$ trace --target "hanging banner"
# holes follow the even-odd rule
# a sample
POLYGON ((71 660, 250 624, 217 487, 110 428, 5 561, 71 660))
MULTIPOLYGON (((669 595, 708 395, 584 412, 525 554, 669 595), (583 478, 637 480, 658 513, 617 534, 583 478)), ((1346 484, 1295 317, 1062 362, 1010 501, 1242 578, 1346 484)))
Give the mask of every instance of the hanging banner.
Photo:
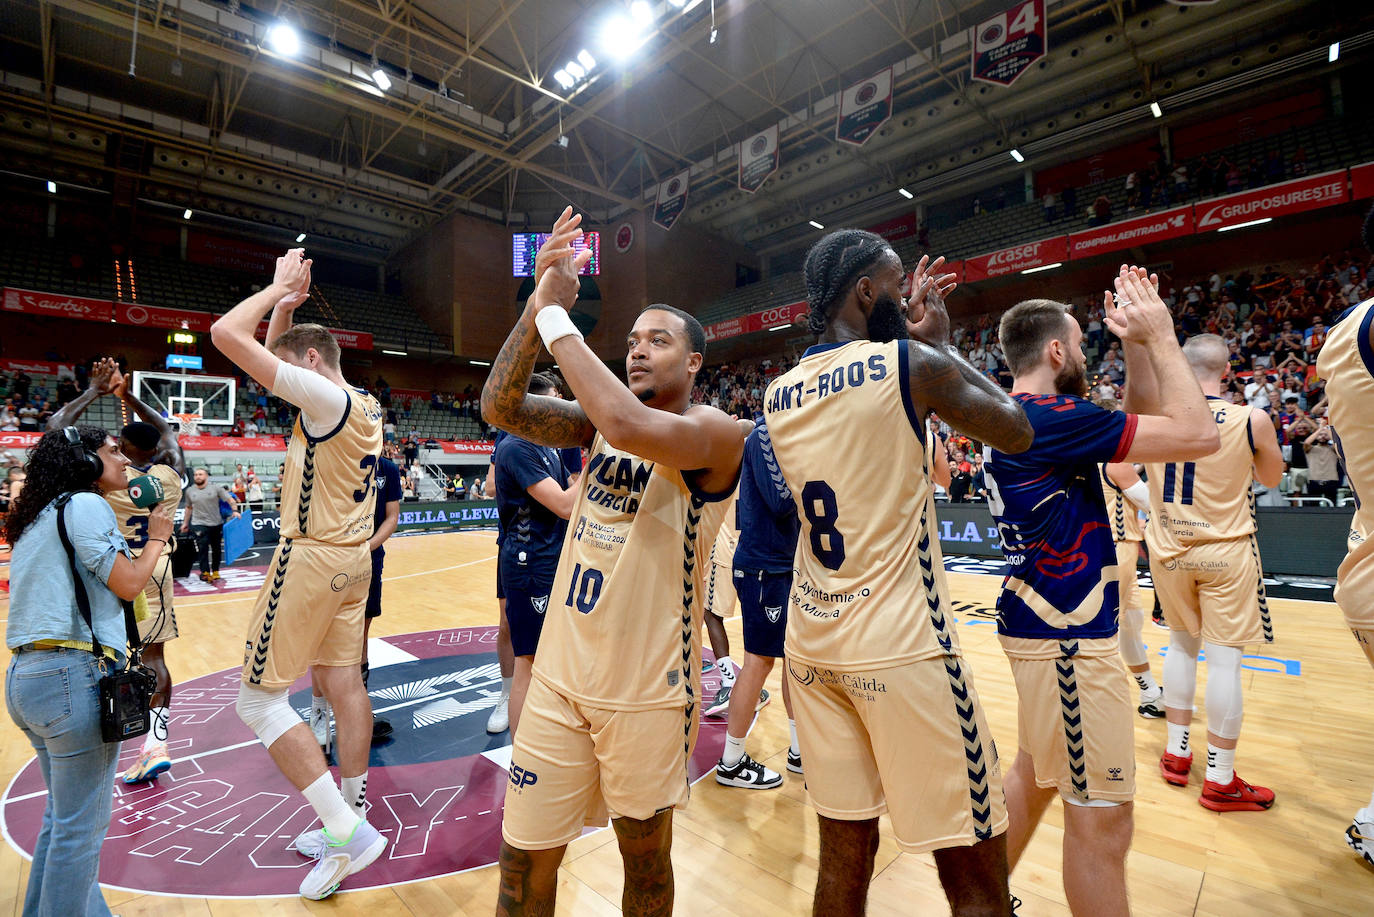
POLYGON ((1351 167, 1350 172, 1353 199, 1358 200, 1374 196, 1374 161, 1351 167))
POLYGON ((976 80, 1009 87, 1029 67, 1044 56, 1047 50, 1047 24, 1044 0, 1026 0, 1021 3, 979 24, 975 29, 972 53, 972 77, 976 80))
POLYGON ((836 136, 838 140, 855 145, 862 145, 883 124, 891 117, 893 76, 892 68, 888 67, 867 80, 848 88, 842 93, 837 121, 836 136))
POLYGON ((1213 230, 1254 220, 1292 214, 1339 204, 1348 200, 1347 170, 1341 169, 1244 192, 1228 195, 1195 204, 1196 228, 1198 232, 1213 230))
POLYGON ((1068 236, 1059 236, 1009 248, 968 259, 963 262, 963 281, 967 283, 1020 272, 1030 268, 1040 267, 1057 262, 1068 260, 1068 236))
POLYGON ((684 170, 659 185, 652 221, 666 230, 671 228, 685 209, 689 186, 689 170, 684 170))
POLYGON ((110 322, 113 312, 112 301, 7 287, 3 291, 3 310, 12 312, 95 321, 110 322))
POLYGON ((208 332, 216 316, 208 312, 177 309, 122 302, 115 304, 115 316, 118 323, 127 325, 201 332, 208 332))
POLYGON ((1069 238, 1069 257, 1075 260, 1097 254, 1170 239, 1194 233, 1192 206, 1186 205, 1181 207, 1072 234, 1069 238))
POLYGON ((743 190, 749 193, 755 193, 778 168, 779 162, 779 132, 776 124, 771 127, 745 140, 740 146, 738 185, 743 190))

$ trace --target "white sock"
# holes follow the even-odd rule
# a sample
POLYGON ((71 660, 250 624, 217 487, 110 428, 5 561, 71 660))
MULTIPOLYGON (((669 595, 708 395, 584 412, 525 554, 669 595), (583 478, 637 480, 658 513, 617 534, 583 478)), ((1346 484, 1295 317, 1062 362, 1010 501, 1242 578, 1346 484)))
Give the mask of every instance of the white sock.
POLYGON ((349 803, 357 814, 361 817, 365 817, 365 809, 367 778, 366 769, 361 775, 350 777, 341 777, 341 791, 345 801, 349 803))
POLYGON ((737 671, 734 661, 728 656, 717 658, 717 668, 720 674, 722 686, 732 686, 736 678, 737 671))
POLYGON ((315 716, 327 711, 328 707, 328 702, 326 698, 322 696, 312 696, 311 703, 312 721, 315 716))
POLYGON ((1162 694, 1162 689, 1153 677, 1151 671, 1147 670, 1139 673, 1132 673, 1132 676, 1138 685, 1141 693, 1141 700, 1151 700, 1158 699, 1162 694))
POLYGON ((1234 777, 1234 768, 1235 748, 1223 749, 1215 746, 1209 742, 1207 746, 1208 752, 1208 760, 1205 780, 1223 786, 1230 784, 1234 777))
POLYGON ((1168 742, 1166 749, 1168 753, 1181 757, 1188 757, 1191 753, 1189 747, 1189 726, 1167 722, 1168 742))
POLYGON ((722 756, 722 763, 728 768, 736 766, 744 755, 746 737, 735 738, 727 733, 722 756))
POLYGON ((795 756, 800 756, 800 752, 797 734, 796 724, 795 720, 789 719, 790 743, 790 752, 795 756))
POLYGON ((508 700, 510 696, 513 680, 513 676, 511 677, 505 677, 501 678, 502 684, 501 696, 502 700, 508 700))
POLYGON ((149 751, 154 745, 166 743, 168 734, 169 709, 165 706, 150 708, 150 729, 145 735, 143 751, 149 751))
POLYGON ((329 836, 339 843, 350 838, 353 832, 362 819, 347 802, 327 770, 301 792, 320 818, 329 836))

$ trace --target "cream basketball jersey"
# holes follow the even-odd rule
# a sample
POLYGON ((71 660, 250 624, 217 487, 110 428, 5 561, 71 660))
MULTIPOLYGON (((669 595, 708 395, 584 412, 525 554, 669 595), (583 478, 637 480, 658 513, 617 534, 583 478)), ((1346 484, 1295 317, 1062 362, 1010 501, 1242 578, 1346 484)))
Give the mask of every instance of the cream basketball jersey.
POLYGON ((1254 446, 1250 425, 1251 409, 1249 405, 1236 405, 1208 395, 1208 405, 1218 426, 1221 444, 1218 451, 1197 461, 1147 465, 1151 512, 1146 538, 1151 553, 1162 558, 1176 557, 1191 545, 1249 537, 1256 531, 1252 491, 1254 446))
POLYGON ((1102 464, 1099 469, 1108 519, 1112 532, 1113 542, 1140 542, 1143 538, 1137 510, 1124 493, 1107 474, 1106 465, 1102 464))
POLYGON ((280 533, 283 538, 306 538, 340 546, 364 543, 372 535, 375 506, 374 476, 382 445, 382 410, 374 397, 361 389, 344 389, 348 406, 338 426, 326 436, 313 437, 306 433, 298 414, 285 460, 280 510, 280 533))
POLYGON ((909 398, 908 342, 855 342, 812 346, 796 367, 770 384, 764 399, 764 421, 781 471, 796 500, 801 522, 786 639, 788 656, 804 663, 842 670, 884 667, 959 651, 946 603, 947 589, 935 523, 925 429, 909 398))
POLYGON ((738 543, 739 535, 736 507, 738 492, 737 487, 727 500, 717 504, 708 504, 703 513, 703 526, 714 524, 712 542, 707 542, 708 556, 713 553, 715 563, 730 565, 738 543))
MULTIPOLYGON (((136 506, 125 489, 121 489, 104 495, 106 500, 114 511, 120 533, 124 536, 130 548, 140 554, 147 543, 148 531, 149 509, 136 506)), ((154 464, 143 470, 131 465, 125 468, 125 476, 129 480, 146 475, 155 477, 161 484, 165 493, 160 503, 171 517, 181 502, 184 483, 180 476, 172 467, 165 464, 154 464)), ((171 549, 168 544, 161 544, 161 553, 170 553, 171 549)))
POLYGON ((1317 374, 1326 380, 1330 422, 1336 435, 1334 439, 1355 496, 1356 508, 1348 536, 1348 554, 1338 569, 1335 599, 1350 621, 1367 627, 1374 616, 1374 505, 1369 502, 1374 496, 1374 349, 1370 337, 1374 321, 1374 298, 1352 307, 1330 331, 1321 349, 1317 365, 1317 374))
POLYGON ((570 519, 532 674, 566 696, 602 709, 626 710, 683 707, 698 698, 700 603, 697 597, 697 532, 707 497, 695 495, 680 472, 613 448, 598 434, 594 439, 570 519))

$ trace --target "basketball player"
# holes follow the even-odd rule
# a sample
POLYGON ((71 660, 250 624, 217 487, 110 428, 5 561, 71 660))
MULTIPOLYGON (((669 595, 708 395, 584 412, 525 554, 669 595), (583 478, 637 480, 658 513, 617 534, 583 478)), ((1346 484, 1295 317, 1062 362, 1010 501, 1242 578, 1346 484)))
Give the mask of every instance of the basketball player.
POLYGON ((1004 837, 1006 818, 996 752, 954 630, 934 516, 926 417, 931 410, 968 435, 1016 452, 1029 446, 1032 432, 1019 406, 962 359, 949 341, 949 320, 942 300, 954 277, 938 273, 944 260, 921 258, 909 306, 901 293, 905 273, 896 252, 876 234, 848 229, 827 234, 809 250, 805 264, 810 327, 820 338, 795 368, 768 385, 763 419, 782 476, 798 505, 801 527, 786 638, 790 687, 810 798, 819 815, 820 855, 814 914, 845 917, 864 913, 878 842, 878 816, 887 811, 898 846, 909 852, 932 851, 953 914, 1009 914, 1004 837))
MULTIPOLYGON (((530 683, 530 675, 544 622, 569 517, 577 495, 578 475, 569 475, 559 451, 514 435, 505 436, 493 457, 499 517, 504 534, 498 556, 500 579, 506 594, 505 613, 511 639, 514 662, 514 679, 508 703, 509 728, 513 739, 530 683)), ((546 374, 534 373, 527 389, 534 396, 561 398, 557 383, 546 374)))
POLYGON ((1071 913, 1107 917, 1129 914, 1124 864, 1132 833, 1134 777, 1132 704, 1117 645, 1118 591, 1117 559, 1101 490, 1099 463, 1170 457, 1195 458, 1217 448, 1215 427, 1175 340, 1169 311, 1148 281, 1124 269, 1117 282, 1126 304, 1117 309, 1108 296, 1105 319, 1112 332, 1141 346, 1135 359, 1155 366, 1170 385, 1161 394, 1158 416, 1108 412, 1089 402, 1082 329, 1064 304, 1042 299, 1019 302, 1000 318, 999 340, 1013 378, 1013 391, 1035 430, 1034 446, 1014 456, 986 446, 984 463, 991 509, 1010 570, 998 598, 998 635, 1010 664, 1018 695, 1018 754, 1006 778, 1008 860, 1013 870, 1050 802, 1057 795, 1064 801, 1063 880, 1071 913))
POLYGON ((299 889, 302 896, 313 900, 329 896, 346 877, 368 866, 379 856, 387 841, 364 818, 366 775, 373 716, 361 675, 363 620, 372 568, 367 542, 375 513, 374 475, 382 446, 382 410, 373 395, 347 385, 339 369, 339 346, 327 329, 313 323, 291 327, 293 310, 308 298, 312 266, 299 248, 278 259, 273 282, 215 321, 210 334, 217 348, 262 386, 300 409, 288 449, 283 475, 280 538, 269 577, 259 592, 248 631, 237 712, 262 742, 283 774, 300 790, 321 819, 327 843, 299 889), (298 717, 288 702, 288 688, 309 669, 333 709, 337 730, 337 756, 344 791, 335 785, 309 726, 298 717), (256 328, 271 309, 267 348, 255 339, 256 328))
POLYGON ((590 449, 559 565, 513 755, 505 805, 498 914, 552 914, 559 866, 567 844, 588 824, 602 824, 610 812, 624 862, 623 912, 628 915, 670 914, 674 895, 670 850, 673 807, 685 805, 689 795, 687 764, 698 720, 700 599, 694 594, 695 533, 704 503, 724 499, 736 485, 745 430, 718 408, 689 404, 693 381, 702 363, 705 333, 693 317, 669 306, 654 305, 640 313, 627 337, 627 385, 622 385, 585 343, 566 312, 576 300, 579 270, 591 252, 572 257, 580 219, 568 207, 537 257, 537 290, 496 359, 482 393, 482 414, 499 428, 558 449, 583 444, 590 449), (565 401, 526 393, 541 338, 559 364, 577 400, 565 401))
MULTIPOLYGON (((106 357, 94 366, 87 390, 52 416, 46 429, 58 431, 72 424, 94 400, 107 393, 117 395, 140 420, 126 424, 120 434, 121 450, 131 463, 124 469, 128 480, 147 475, 158 479, 165 493, 160 503, 171 518, 182 499, 182 490, 186 486, 185 459, 174 428, 154 410, 132 394, 115 361, 106 357)), ((165 659, 165 644, 179 636, 173 605, 172 546, 164 542, 160 549, 161 555, 144 590, 149 613, 139 624, 139 639, 143 646, 143 662, 157 674, 157 689, 150 707, 150 727, 138 758, 122 777, 126 785, 152 780, 172 767, 167 750, 169 715, 173 684, 165 659)), ((113 490, 104 495, 135 558, 139 556, 147 543, 150 510, 135 505, 127 490, 113 490)))
MULTIPOLYGON (((497 530, 496 545, 497 549, 496 596, 498 603, 498 620, 497 651, 502 687, 498 702, 489 715, 485 729, 488 734, 498 734, 509 729, 509 702, 513 685, 515 664, 506 612, 506 597, 500 571, 499 556, 504 537, 504 531, 498 514, 496 522, 497 530)), ((483 488, 492 500, 499 500, 495 482, 495 454, 502 441, 508 434, 503 430, 497 430, 493 440, 493 448, 483 488)))
MULTIPOLYGON (((776 660, 783 657, 789 598, 799 527, 793 495, 779 472, 765 425, 759 425, 751 432, 745 443, 734 525, 739 533, 732 564, 735 589, 739 594, 745 651, 744 663, 737 679, 738 695, 730 699, 725 746, 715 774, 716 782, 729 786, 762 789, 781 787, 782 776, 754 760, 745 751, 745 742, 755 714, 754 696, 762 687, 776 660)), ((786 767, 795 774, 803 771, 788 679, 783 679, 782 694, 789 721, 790 741, 786 767)))
MULTIPOLYGON (((1159 766, 1166 782, 1179 786, 1188 784, 1192 759, 1189 731, 1193 714, 1198 650, 1204 646, 1208 668, 1206 703, 1208 722, 1207 767, 1199 803, 1213 811, 1259 811, 1273 805, 1273 791, 1241 780, 1232 767, 1243 716, 1241 662, 1244 646, 1273 641, 1257 541, 1252 480, 1270 488, 1278 487, 1284 464, 1273 424, 1263 410, 1221 399, 1221 385, 1230 372, 1227 347, 1219 336, 1204 334, 1186 340, 1182 351, 1205 396, 1221 440, 1220 451, 1196 461, 1147 465, 1152 519, 1145 535, 1149 546, 1151 576, 1171 632, 1163 670, 1168 742, 1159 766)), ((1128 400, 1148 405, 1165 386, 1159 372, 1128 376, 1128 400)))
MULTIPOLYGON (((739 534, 735 511, 738 495, 737 488, 726 501, 710 504, 704 509, 698 536, 699 541, 705 549, 706 561, 699 569, 704 578, 704 622, 721 683, 713 700, 704 702, 703 716, 723 715, 727 712, 736 676, 736 665, 730 654, 729 636, 725 629, 724 619, 733 615, 738 600, 732 577, 731 562, 739 534)), ((710 670, 703 663, 703 672, 710 670)))
MULTIPOLYGON (((1149 511, 1148 489, 1131 462, 1101 463, 1099 470, 1108 519, 1115 545, 1119 587, 1120 627, 1119 643, 1122 659, 1139 689, 1138 713, 1143 717, 1153 719, 1163 718, 1162 690, 1153 677, 1141 634, 1144 618, 1137 580, 1139 550, 1143 537, 1138 511, 1149 511)), ((1105 410, 1114 411, 1120 408, 1115 398, 1094 398, 1094 403, 1105 410)))
MULTIPOLYGON (((1352 307, 1331 328, 1319 354, 1317 364, 1318 376, 1327 380, 1328 415, 1334 435, 1333 440, 1344 465, 1355 500, 1355 512, 1347 540, 1348 554, 1338 569, 1335 600, 1355 638, 1370 661, 1374 665, 1374 510, 1368 501, 1374 492, 1374 391, 1374 298, 1352 307)), ((1358 811, 1346 832, 1347 844, 1374 866, 1374 796, 1367 807, 1358 811)), ((1374 210, 1364 224, 1364 243, 1369 250, 1374 252, 1374 210)))

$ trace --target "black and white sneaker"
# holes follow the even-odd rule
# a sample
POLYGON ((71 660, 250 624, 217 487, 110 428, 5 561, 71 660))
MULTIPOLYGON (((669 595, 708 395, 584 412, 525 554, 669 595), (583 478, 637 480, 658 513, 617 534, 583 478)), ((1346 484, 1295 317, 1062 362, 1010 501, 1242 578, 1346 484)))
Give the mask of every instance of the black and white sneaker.
POLYGON ((1166 714, 1161 695, 1149 700, 1142 699, 1138 707, 1138 714, 1144 718, 1153 719, 1164 718, 1166 714))
POLYGON ((746 752, 733 768, 727 768, 722 762, 718 763, 715 774, 716 781, 722 785, 758 789, 769 789, 779 787, 784 780, 781 775, 752 760, 746 752))
POLYGON ((787 755, 786 766, 788 771, 798 774, 803 774, 802 760, 800 753, 794 753, 789 749, 787 755))

